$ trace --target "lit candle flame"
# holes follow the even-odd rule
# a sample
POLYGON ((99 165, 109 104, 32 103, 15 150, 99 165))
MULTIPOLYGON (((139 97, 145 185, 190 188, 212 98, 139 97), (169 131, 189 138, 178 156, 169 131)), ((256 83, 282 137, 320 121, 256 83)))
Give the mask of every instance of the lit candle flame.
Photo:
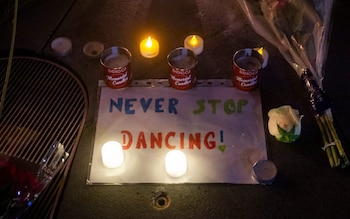
POLYGON ((141 41, 140 45, 140 49, 141 55, 147 58, 152 58, 158 55, 159 51, 159 45, 158 41, 150 36, 147 36, 149 37, 141 41))
POLYGON ((122 147, 120 143, 116 141, 108 141, 103 145, 101 150, 102 156, 102 161, 104 165, 108 168, 116 168, 120 166, 124 161, 124 156, 122 147))
POLYGON ((261 55, 263 55, 263 51, 264 51, 263 47, 260 48, 256 51, 261 55))
POLYGON ((187 171, 187 163, 186 156, 182 151, 176 150, 171 150, 166 154, 165 161, 165 168, 168 175, 172 177, 180 177, 184 175, 187 171))
POLYGON ((195 35, 194 34, 191 38, 190 43, 191 45, 196 46, 198 43, 198 41, 195 35))
POLYGON ((152 40, 150 36, 149 36, 146 43, 146 47, 151 48, 152 46, 152 40))

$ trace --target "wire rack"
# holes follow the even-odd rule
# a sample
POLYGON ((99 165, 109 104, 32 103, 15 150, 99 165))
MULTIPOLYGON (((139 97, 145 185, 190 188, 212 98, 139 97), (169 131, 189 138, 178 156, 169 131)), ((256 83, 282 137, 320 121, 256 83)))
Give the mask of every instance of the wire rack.
MULTIPOLYGON (((63 167, 42 193, 27 213, 25 218, 48 218, 52 217, 68 174, 86 118, 88 103, 86 90, 78 78, 68 69, 52 61, 35 57, 19 56, 13 58, 12 69, 2 115, 0 118, 0 153, 7 156, 19 159, 36 164, 40 163, 45 154, 54 142, 58 142, 64 146, 66 151, 70 154, 63 167)), ((8 59, 3 57, 0 61, 0 86, 3 87, 6 68, 8 59)))

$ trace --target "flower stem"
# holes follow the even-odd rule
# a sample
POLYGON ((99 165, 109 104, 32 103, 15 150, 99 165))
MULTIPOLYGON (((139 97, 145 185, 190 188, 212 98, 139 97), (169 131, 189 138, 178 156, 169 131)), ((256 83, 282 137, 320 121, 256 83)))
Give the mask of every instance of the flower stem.
POLYGON ((335 165, 335 164, 332 153, 331 148, 327 145, 329 145, 329 143, 326 136, 325 131, 319 117, 317 115, 316 120, 318 125, 321 132, 323 141, 325 146, 324 149, 325 150, 331 167, 334 167, 335 165))
POLYGON ((341 165, 343 167, 350 164, 350 163, 346 154, 339 138, 337 134, 333 123, 333 119, 330 111, 328 110, 321 115, 316 115, 316 120, 322 135, 323 141, 325 145, 324 145, 323 149, 326 151, 329 162, 332 168, 333 167, 341 165))
POLYGON ((333 138, 337 147, 338 151, 340 155, 343 159, 346 165, 349 165, 350 163, 345 152, 340 140, 336 132, 335 128, 333 124, 333 120, 331 116, 332 115, 329 115, 325 114, 325 119, 329 128, 330 128, 330 131, 333 138))
POLYGON ((5 103, 5 99, 8 85, 9 78, 10 76, 12 63, 14 50, 15 41, 17 25, 18 4, 18 0, 15 0, 14 12, 13 27, 12 31, 11 44, 10 49, 8 62, 6 72, 5 78, 0 101, 0 117, 1 119, 3 108, 5 103))
POLYGON ((328 139, 329 144, 333 144, 329 147, 331 147, 332 152, 335 163, 335 166, 339 166, 340 164, 340 160, 338 154, 338 153, 334 144, 335 144, 335 140, 333 139, 327 123, 325 118, 326 114, 323 114, 320 118, 328 139))

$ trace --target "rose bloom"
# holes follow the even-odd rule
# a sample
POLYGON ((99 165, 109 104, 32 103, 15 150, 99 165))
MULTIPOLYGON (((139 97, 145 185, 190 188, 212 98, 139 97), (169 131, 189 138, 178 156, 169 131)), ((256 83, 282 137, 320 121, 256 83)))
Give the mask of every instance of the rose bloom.
POLYGON ((298 110, 293 109, 290 105, 285 105, 278 108, 271 109, 268 113, 269 120, 268 123, 268 129, 271 135, 275 136, 276 140, 280 140, 285 136, 279 131, 278 126, 290 135, 297 136, 299 136, 301 132, 301 120, 303 116, 300 116, 298 110), (294 127, 294 133, 289 133, 291 132, 294 127))

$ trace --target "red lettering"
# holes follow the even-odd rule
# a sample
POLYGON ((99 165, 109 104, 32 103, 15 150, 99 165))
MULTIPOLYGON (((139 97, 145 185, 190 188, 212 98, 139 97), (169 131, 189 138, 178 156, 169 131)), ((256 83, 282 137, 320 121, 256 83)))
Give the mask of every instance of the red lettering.
POLYGON ((156 137, 154 133, 151 133, 150 142, 150 148, 155 148, 155 145, 157 145, 159 149, 160 148, 162 147, 162 133, 159 132, 159 134, 158 132, 156 137))
POLYGON ((180 135, 180 148, 183 149, 184 149, 184 137, 185 133, 183 132, 181 132, 180 135))
POLYGON ((216 142, 212 140, 213 141, 208 141, 209 136, 210 137, 215 138, 215 133, 213 132, 209 132, 205 135, 204 139, 204 143, 205 147, 209 149, 213 149, 216 148, 216 142))
POLYGON ((140 132, 138 136, 136 147, 138 149, 142 148, 140 147, 147 148, 146 140, 145 139, 144 132, 140 132))
POLYGON ((199 133, 195 133, 195 136, 192 135, 194 134, 189 134, 189 149, 193 149, 195 145, 199 150, 201 147, 200 140, 201 142, 201 134, 199 133))
POLYGON ((170 132, 166 135, 165 140, 165 144, 168 149, 176 149, 176 146, 172 145, 169 143, 169 139, 170 137, 174 137, 176 133, 174 132, 170 132))
POLYGON ((123 130, 121 132, 123 136, 123 142, 122 144, 123 150, 126 150, 130 148, 132 144, 132 135, 129 131, 123 130), (128 136, 128 140, 127 138, 128 136))
POLYGON ((129 131, 123 130, 121 131, 122 137, 122 144, 123 150, 128 150, 134 145, 136 149, 162 149, 163 146, 170 150, 177 149, 191 149, 189 150, 197 149, 201 150, 202 146, 206 149, 214 149, 217 147, 217 143, 215 139, 215 132, 211 131, 206 133, 191 133, 179 132, 179 133, 172 131, 165 133, 160 132, 154 133, 152 132, 144 134, 146 133, 144 131, 140 131, 137 136, 137 140, 133 143, 133 133, 129 131))

